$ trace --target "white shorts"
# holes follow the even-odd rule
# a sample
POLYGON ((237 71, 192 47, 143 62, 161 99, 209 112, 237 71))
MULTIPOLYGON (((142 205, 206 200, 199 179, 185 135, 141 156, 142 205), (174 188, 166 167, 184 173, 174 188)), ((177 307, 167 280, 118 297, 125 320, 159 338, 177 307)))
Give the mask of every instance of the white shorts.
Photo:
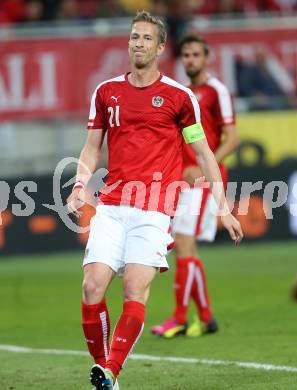
POLYGON ((180 192, 177 208, 176 215, 173 220, 172 230, 173 234, 178 233, 191 236, 196 236, 199 241, 203 241, 212 242, 215 238, 217 227, 217 220, 216 213, 218 208, 213 196, 209 189, 194 188, 180 192))
POLYGON ((168 269, 168 264, 166 260, 167 250, 167 246, 174 241, 168 232, 169 228, 170 220, 169 216, 159 212, 142 210, 134 207, 118 205, 97 205, 95 216, 91 219, 90 228, 90 233, 86 249, 83 265, 91 263, 98 262, 106 264, 117 273, 122 273, 126 264, 131 263, 141 264, 156 267, 163 271, 168 269))

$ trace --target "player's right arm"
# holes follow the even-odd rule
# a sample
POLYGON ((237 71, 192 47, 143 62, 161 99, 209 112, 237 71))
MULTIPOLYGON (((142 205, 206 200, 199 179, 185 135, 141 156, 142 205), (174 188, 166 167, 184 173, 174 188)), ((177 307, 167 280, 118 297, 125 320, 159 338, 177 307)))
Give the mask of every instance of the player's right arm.
POLYGON ((74 186, 72 192, 68 198, 67 201, 68 208, 70 212, 79 217, 79 208, 83 206, 85 202, 84 197, 84 188, 87 184, 93 173, 98 169, 102 154, 101 148, 103 136, 103 130, 99 129, 100 130, 94 130, 88 131, 87 139, 83 148, 80 155, 77 169, 76 178, 76 183, 79 183, 80 185, 74 186))
POLYGON ((101 148, 106 127, 105 122, 104 107, 102 91, 102 84, 100 84, 93 93, 91 100, 88 124, 88 133, 86 141, 79 158, 76 177, 76 183, 70 196, 68 197, 67 202, 68 208, 70 212, 77 216, 80 214, 78 210, 85 203, 84 194, 84 189, 92 175, 97 170, 102 155, 101 148))

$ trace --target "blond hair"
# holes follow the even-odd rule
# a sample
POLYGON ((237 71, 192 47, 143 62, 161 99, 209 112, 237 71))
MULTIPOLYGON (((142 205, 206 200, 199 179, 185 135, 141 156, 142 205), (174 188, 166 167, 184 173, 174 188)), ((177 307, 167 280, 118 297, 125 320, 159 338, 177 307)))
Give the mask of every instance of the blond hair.
POLYGON ((149 12, 145 11, 140 11, 142 12, 137 12, 136 16, 132 19, 131 28, 135 23, 140 22, 147 22, 153 24, 157 26, 159 30, 159 43, 165 44, 164 43, 166 42, 167 34, 165 26, 162 20, 156 17, 151 15, 149 12))

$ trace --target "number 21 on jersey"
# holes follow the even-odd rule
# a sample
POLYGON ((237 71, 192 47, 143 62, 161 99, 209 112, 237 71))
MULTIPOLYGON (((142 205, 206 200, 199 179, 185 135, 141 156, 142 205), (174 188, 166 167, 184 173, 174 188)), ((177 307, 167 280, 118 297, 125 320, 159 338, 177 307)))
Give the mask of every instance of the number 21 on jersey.
POLYGON ((117 104, 115 107, 115 110, 114 108, 110 106, 108 107, 109 119, 109 124, 112 129, 115 126, 119 127, 120 125, 120 117, 119 119, 120 108, 117 104))

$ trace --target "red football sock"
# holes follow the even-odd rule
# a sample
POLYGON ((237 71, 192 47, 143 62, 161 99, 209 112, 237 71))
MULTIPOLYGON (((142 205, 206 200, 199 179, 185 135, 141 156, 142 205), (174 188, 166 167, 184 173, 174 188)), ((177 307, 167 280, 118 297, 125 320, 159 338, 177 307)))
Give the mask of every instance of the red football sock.
POLYGON ((187 321, 187 317, 186 319, 192 287, 194 279, 195 271, 195 259, 192 257, 188 257, 186 258, 179 258, 176 260, 175 281, 174 289, 175 291, 176 306, 174 314, 175 319, 180 323, 183 324, 187 321))
POLYGON ((145 305, 136 301, 126 301, 123 306, 123 311, 115 328, 111 344, 109 356, 106 366, 106 368, 110 369, 116 378, 124 364, 129 354, 138 340, 142 332, 145 318, 145 305))
POLYGON ((192 287, 191 296, 195 302, 197 309, 199 313, 200 320, 206 323, 210 321, 213 317, 208 294, 207 287, 206 279, 206 275, 203 264, 200 259, 195 259, 195 264, 194 279, 192 287))
POLYGON ((97 304, 86 304, 82 301, 82 324, 85 337, 89 351, 96 363, 104 367, 108 358, 109 350, 110 323, 108 309, 104 300, 97 304))

